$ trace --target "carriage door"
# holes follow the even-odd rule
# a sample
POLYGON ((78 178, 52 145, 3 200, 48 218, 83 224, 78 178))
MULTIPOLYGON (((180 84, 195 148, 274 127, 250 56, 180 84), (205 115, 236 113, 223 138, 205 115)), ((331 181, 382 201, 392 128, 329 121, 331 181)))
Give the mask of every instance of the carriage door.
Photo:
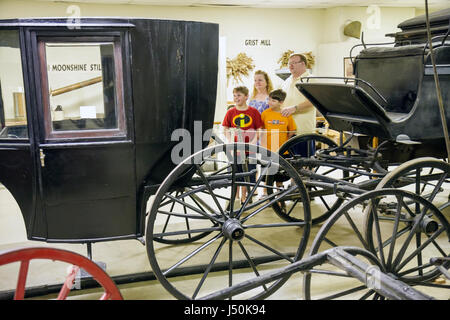
POLYGON ((106 36, 79 35, 73 37, 38 34, 35 42, 37 57, 36 87, 42 96, 40 100, 41 105, 38 109, 41 127, 38 140, 41 184, 41 195, 47 222, 48 240, 92 241, 119 238, 134 237, 137 232, 135 168, 135 157, 133 144, 130 97, 131 93, 125 91, 127 81, 123 75, 129 73, 124 59, 127 55, 123 45, 123 35, 120 31, 114 36, 111 32, 106 36))

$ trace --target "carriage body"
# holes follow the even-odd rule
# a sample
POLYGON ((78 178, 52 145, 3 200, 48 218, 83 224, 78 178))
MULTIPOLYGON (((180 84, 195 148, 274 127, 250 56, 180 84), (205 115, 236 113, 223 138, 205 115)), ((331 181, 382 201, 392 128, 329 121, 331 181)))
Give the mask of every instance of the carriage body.
POLYGON ((88 242, 141 237, 144 232, 146 201, 175 165, 171 160, 171 150, 177 142, 170 139, 174 129, 185 129, 194 136, 194 123, 201 120, 202 132, 212 128, 216 98, 218 39, 218 25, 209 23, 129 18, 84 18, 73 20, 65 18, 43 18, 39 19, 16 19, 0 21, 1 86, 0 113, 0 181, 11 193, 17 202, 23 215, 28 239, 52 242, 88 242))

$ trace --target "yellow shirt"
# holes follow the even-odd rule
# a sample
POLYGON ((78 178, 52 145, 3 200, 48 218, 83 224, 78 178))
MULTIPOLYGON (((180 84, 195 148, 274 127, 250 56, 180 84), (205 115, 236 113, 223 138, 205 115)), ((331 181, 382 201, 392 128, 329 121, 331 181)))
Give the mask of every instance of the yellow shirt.
POLYGON ((288 131, 296 131, 296 125, 294 120, 292 116, 286 117, 282 116, 281 112, 276 112, 270 108, 267 109, 261 114, 261 118, 263 122, 263 132, 261 136, 261 145, 266 148, 274 152, 278 151, 279 147, 283 144, 288 140, 288 131))
MULTIPOLYGON (((301 82, 300 78, 310 76, 310 73, 307 71, 298 78, 293 79, 292 75, 286 79, 281 88, 287 93, 286 99, 283 104, 286 107, 297 105, 307 100, 295 85, 301 82)), ((316 108, 312 107, 311 109, 305 112, 293 114, 292 116, 296 122, 297 128, 297 134, 311 133, 315 133, 316 123, 316 108)), ((309 81, 312 82, 312 80, 309 81)))

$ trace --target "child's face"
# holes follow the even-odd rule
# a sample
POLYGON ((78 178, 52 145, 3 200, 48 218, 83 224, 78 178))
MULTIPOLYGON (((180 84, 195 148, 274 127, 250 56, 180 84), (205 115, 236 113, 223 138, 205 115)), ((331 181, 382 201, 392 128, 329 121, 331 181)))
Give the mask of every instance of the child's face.
POLYGON ((268 104, 270 108, 278 108, 282 106, 283 102, 279 101, 280 100, 274 99, 269 97, 268 104))
POLYGON ((248 95, 246 95, 241 92, 235 91, 233 94, 233 101, 237 104, 235 105, 241 106, 245 104, 248 98, 248 95))

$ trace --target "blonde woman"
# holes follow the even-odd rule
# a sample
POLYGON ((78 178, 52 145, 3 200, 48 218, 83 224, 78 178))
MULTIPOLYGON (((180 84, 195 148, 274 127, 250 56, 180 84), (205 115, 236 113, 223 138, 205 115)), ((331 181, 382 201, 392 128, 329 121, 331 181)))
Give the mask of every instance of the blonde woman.
POLYGON ((254 85, 252 95, 248 104, 248 105, 257 109, 260 114, 269 107, 268 103, 269 97, 269 93, 273 90, 273 86, 271 81, 267 73, 261 70, 257 70, 254 75, 254 85))
MULTIPOLYGON (((254 75, 254 85, 252 95, 248 103, 248 105, 257 109, 261 115, 264 111, 269 108, 269 93, 273 91, 273 86, 270 78, 267 73, 261 70, 257 70, 254 75)), ((267 189, 263 187, 263 194, 260 194, 260 197, 264 197, 267 196, 267 189)), ((258 177, 260 173, 260 167, 258 166, 258 177)), ((261 143, 258 141, 258 145, 261 143)))

